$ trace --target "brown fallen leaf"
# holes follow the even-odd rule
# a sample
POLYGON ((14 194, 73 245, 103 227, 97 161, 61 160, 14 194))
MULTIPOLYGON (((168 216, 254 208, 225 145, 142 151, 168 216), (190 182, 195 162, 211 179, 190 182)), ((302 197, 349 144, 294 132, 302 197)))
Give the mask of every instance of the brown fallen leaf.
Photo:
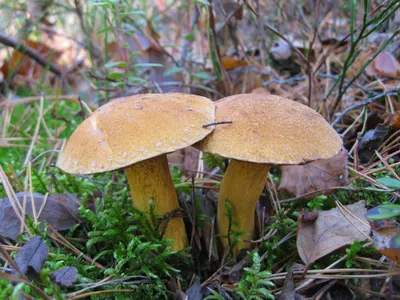
MULTIPOLYGON (((79 211, 78 213, 79 202, 75 195, 69 195, 55 194, 48 197, 44 207, 38 219, 46 222, 52 225, 56 230, 65 230, 69 229, 76 224, 80 222, 79 211)), ((0 199, 0 236, 12 239, 16 241, 20 231, 20 220, 17 216, 8 198, 0 199)), ((33 193, 34 201, 37 213, 39 213, 44 200, 44 196, 36 193, 33 193)), ((26 199, 26 214, 32 217, 33 215, 32 206, 32 200, 30 194, 27 194, 26 199)), ((24 197, 24 192, 16 193, 17 198, 21 205, 23 205, 24 197)))
POLYGON ((41 236, 35 236, 30 238, 28 242, 18 251, 15 261, 20 271, 27 274, 29 268, 31 268, 37 273, 39 273, 44 263, 48 256, 48 248, 41 236))
POLYGON ((201 290, 202 290, 200 283, 200 278, 196 276, 194 282, 189 289, 186 290, 187 299, 199 300, 203 299, 201 290))
MULTIPOLYGON (((327 211, 320 211, 318 217, 315 222, 301 222, 301 215, 299 216, 297 238, 297 249, 300 256, 304 263, 309 266, 318 259, 340 248, 350 244, 357 240, 362 241, 366 239, 365 235, 369 235, 371 230, 370 227, 365 225, 349 214, 345 217, 337 207, 327 211), (347 220, 348 218, 352 223, 347 220)), ((351 205, 347 205, 346 208, 361 220, 367 223, 365 216, 367 210, 365 206, 365 201, 360 201, 351 205)))
POLYGON ((393 55, 389 52, 382 52, 369 64, 365 70, 369 76, 378 76, 383 78, 387 78, 400 79, 400 64, 393 55))
POLYGON ((334 191, 328 189, 334 187, 346 185, 348 179, 347 160, 347 151, 341 151, 336 155, 329 159, 319 160, 299 166, 284 166, 280 169, 282 170, 281 183, 279 189, 283 190, 296 197, 301 197, 301 196, 314 191, 323 190, 319 193, 315 193, 304 198, 313 198, 319 194, 327 194, 334 191))
POLYGON ((221 58, 221 63, 224 69, 228 71, 239 67, 243 67, 249 64, 244 60, 231 56, 224 56, 222 57, 221 58))
POLYGON ((373 231, 373 239, 375 248, 382 254, 392 260, 400 264, 400 228, 385 228, 377 231, 373 231))
POLYGON ((67 287, 72 286, 72 285, 78 278, 78 270, 73 266, 66 266, 62 268, 51 273, 50 276, 51 280, 61 286, 67 287))
POLYGON ((193 147, 188 147, 184 149, 184 154, 183 173, 186 175, 192 175, 198 168, 199 159, 200 151, 197 149, 193 147))
POLYGON ((302 222, 314 222, 318 217, 319 213, 317 209, 315 207, 311 212, 303 211, 302 212, 302 222))
POLYGON ((367 131, 360 140, 358 148, 358 152, 359 158, 361 162, 366 162, 370 160, 373 155, 375 155, 375 151, 380 147, 386 138, 389 132, 389 127, 379 124, 375 128, 367 131))
MULTIPOLYGON (((14 49, 9 59, 1 66, 0 70, 3 75, 4 80, 8 80, 11 75, 13 76, 18 75, 24 77, 29 77, 33 79, 38 79, 43 75, 44 69, 32 59, 28 56, 14 49)), ((58 61, 62 54, 61 52, 51 48, 43 43, 36 42, 29 40, 24 40, 23 44, 35 50, 45 59, 53 63, 54 64, 58 64, 58 61)))
POLYGON ((293 271, 302 271, 304 270, 304 266, 299 264, 294 264, 291 268, 287 274, 286 278, 285 279, 281 294, 280 295, 279 300, 301 300, 306 299, 305 297, 297 293, 295 289, 296 287, 294 281, 293 271))
POLYGON ((369 220, 369 223, 373 232, 381 230, 385 228, 393 228, 397 226, 398 224, 394 220, 390 219, 385 219, 383 220, 369 220))

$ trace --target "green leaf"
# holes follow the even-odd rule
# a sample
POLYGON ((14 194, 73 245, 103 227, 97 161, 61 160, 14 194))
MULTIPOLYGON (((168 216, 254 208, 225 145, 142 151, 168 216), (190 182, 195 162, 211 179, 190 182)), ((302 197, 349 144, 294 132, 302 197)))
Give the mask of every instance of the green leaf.
POLYGON ((126 62, 109 62, 111 63, 106 63, 105 66, 105 68, 109 68, 116 67, 126 68, 127 64, 126 62))
POLYGON ((92 2, 93 5, 101 7, 106 8, 110 5, 110 2, 106 1, 102 1, 104 2, 92 2))
POLYGON ((386 186, 392 189, 400 189, 400 181, 392 178, 381 178, 377 179, 377 182, 386 186))
POLYGON ((105 27, 99 31, 98 30, 98 34, 102 34, 107 32, 111 30, 113 28, 111 26, 107 26, 105 27))
POLYGON ((132 15, 137 15, 146 16, 145 12, 140 10, 138 10, 136 11, 127 12, 121 13, 119 15, 121 20, 127 16, 132 15))
POLYGON ((372 220, 380 220, 392 218, 400 215, 400 205, 396 204, 385 204, 378 206, 371 209, 367 211, 366 216, 367 219, 372 220))
POLYGON ((188 34, 183 35, 184 38, 189 41, 193 41, 194 39, 194 35, 192 33, 188 33, 188 34))
POLYGON ((136 56, 141 54, 142 53, 138 51, 134 51, 136 52, 131 53, 129 57, 129 60, 132 61, 133 61, 133 60, 136 56))
POLYGON ((139 77, 128 77, 128 79, 129 83, 133 83, 146 84, 148 83, 147 80, 143 79, 139 77))
POLYGON ((170 69, 165 70, 163 75, 165 76, 169 76, 174 74, 183 72, 184 70, 184 68, 180 67, 171 67, 173 68, 168 68, 170 69))
POLYGON ((163 64, 155 63, 138 63, 133 66, 135 67, 150 67, 148 68, 153 67, 164 67, 164 65, 163 64))
POLYGON ((194 77, 204 80, 209 79, 209 74, 206 72, 199 72, 191 74, 192 77, 194 77))
POLYGON ((124 74, 119 72, 112 72, 110 73, 106 76, 110 79, 116 79, 114 80, 122 79, 124 76, 124 74))

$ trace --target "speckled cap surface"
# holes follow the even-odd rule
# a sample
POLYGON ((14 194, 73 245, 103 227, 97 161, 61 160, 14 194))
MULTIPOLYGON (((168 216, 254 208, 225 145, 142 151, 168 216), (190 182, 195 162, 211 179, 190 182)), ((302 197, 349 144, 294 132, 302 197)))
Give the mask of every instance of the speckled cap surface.
POLYGON ((298 164, 332 157, 341 150, 342 142, 341 138, 325 119, 318 113, 306 106, 291 100, 269 94, 239 94, 221 99, 216 102, 216 122, 225 121, 232 121, 232 124, 217 125, 213 132, 200 142, 195 145, 200 150, 239 160, 259 163, 282 164, 298 164))
POLYGON ((89 174, 115 170, 126 167, 137 162, 186 147, 202 139, 212 131, 213 127, 202 128, 202 126, 215 121, 215 104, 207 98, 188 94, 168 93, 170 94, 142 94, 116 99, 100 107, 89 117, 83 121, 73 133, 67 143, 57 162, 57 167, 68 173, 77 174, 89 174))

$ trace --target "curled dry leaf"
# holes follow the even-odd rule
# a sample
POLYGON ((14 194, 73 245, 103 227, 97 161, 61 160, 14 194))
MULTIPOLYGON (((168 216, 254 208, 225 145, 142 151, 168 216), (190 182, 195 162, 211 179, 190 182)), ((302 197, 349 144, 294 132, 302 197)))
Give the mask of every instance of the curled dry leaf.
POLYGON ((15 261, 20 271, 27 274, 29 268, 31 268, 37 273, 39 273, 44 263, 48 256, 48 248, 44 241, 42 237, 38 236, 33 236, 35 237, 30 238, 28 242, 18 251, 15 261))
MULTIPOLYGON (((281 183, 279 189, 284 190, 290 194, 300 197, 308 193, 320 190, 324 190, 320 193, 326 194, 330 192, 329 188, 346 185, 348 179, 347 160, 347 151, 341 151, 336 155, 329 159, 319 160, 299 166, 284 166, 280 169, 282 170, 281 183)), ((315 197, 318 193, 313 193, 310 197, 315 197)))
POLYGON ((375 248, 382 254, 394 261, 400 264, 400 228, 385 228, 377 231, 373 231, 373 239, 375 248))
MULTIPOLYGON (((55 194, 48 197, 44 207, 38 219, 46 222, 50 224, 57 230, 65 230, 69 229, 76 224, 80 222, 79 211, 78 213, 79 203, 75 195, 69 195, 55 194)), ((20 220, 17 216, 8 198, 0 199, 0 236, 16 240, 20 231, 20 220)), ((32 201, 30 194, 26 194, 26 215, 33 216, 33 210, 32 212, 33 203, 35 203, 36 212, 39 213, 45 199, 43 195, 35 193, 33 195, 35 201, 32 201)), ((16 193, 17 198, 21 205, 23 205, 24 197, 24 192, 16 193)))
POLYGON ((305 222, 313 222, 317 219, 319 214, 318 210, 314 208, 311 212, 304 211, 303 210, 301 215, 302 217, 302 221, 305 222))
POLYGON ((66 266, 64 267, 51 273, 50 276, 51 280, 61 286, 67 287, 72 286, 72 285, 78 278, 78 270, 73 266, 66 266))
MULTIPOLYGON (((300 256, 304 263, 308 266, 320 258, 340 248, 350 244, 357 240, 362 241, 370 234, 370 227, 362 223, 351 215, 346 212, 346 218, 338 208, 335 208, 327 211, 320 211, 317 219, 313 222, 301 222, 301 215, 298 222, 297 249, 300 256)), ((360 220, 366 222, 365 214, 367 210, 365 206, 365 201, 360 201, 354 204, 345 207, 360 220)))

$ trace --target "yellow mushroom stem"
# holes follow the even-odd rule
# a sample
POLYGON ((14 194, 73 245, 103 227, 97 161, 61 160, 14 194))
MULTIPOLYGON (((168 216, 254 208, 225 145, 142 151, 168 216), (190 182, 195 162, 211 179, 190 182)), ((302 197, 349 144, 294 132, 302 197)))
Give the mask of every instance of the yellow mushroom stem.
MULTIPOLYGON (((270 165, 241 161, 232 159, 227 169, 222 182, 220 190, 218 208, 218 226, 220 234, 227 236, 229 228, 229 218, 225 215, 226 211, 225 202, 229 200, 232 206, 232 222, 238 222, 240 227, 231 226, 231 231, 247 232, 249 235, 240 236, 242 241, 234 248, 236 255, 241 249, 251 247, 251 244, 242 240, 246 239, 248 240, 253 237, 254 231, 254 217, 256 205, 268 177, 270 165)), ((224 247, 227 247, 229 241, 226 237, 222 239, 224 247)))
MULTIPOLYGON (((162 216, 179 208, 179 205, 176 192, 173 185, 166 154, 165 154, 136 163, 125 169, 126 174, 130 188, 134 206, 141 211, 150 211, 150 199, 152 199, 155 206, 154 213, 162 216)), ((182 217, 173 217, 169 222, 163 237, 167 238, 171 238, 175 240, 172 246, 174 250, 182 250, 187 244, 187 238, 184 223, 182 217)), ((160 229, 164 228, 162 223, 160 229)))

